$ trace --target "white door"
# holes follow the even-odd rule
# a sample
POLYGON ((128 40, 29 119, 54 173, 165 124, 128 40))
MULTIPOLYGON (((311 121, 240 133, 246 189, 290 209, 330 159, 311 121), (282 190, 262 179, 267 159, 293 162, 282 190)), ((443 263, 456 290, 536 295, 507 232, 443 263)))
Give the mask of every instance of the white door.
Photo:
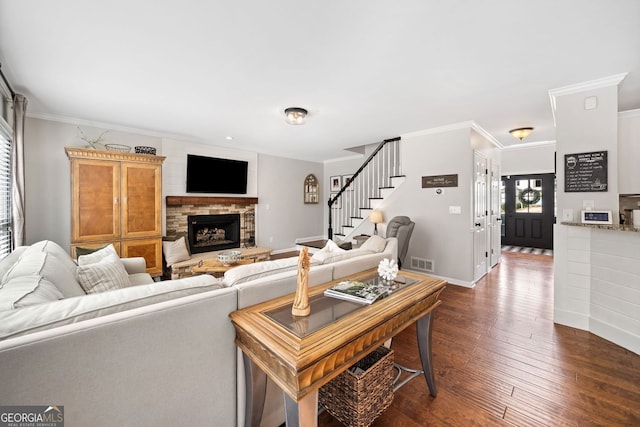
POLYGON ((487 236, 488 232, 487 225, 487 177, 488 173, 487 166, 487 160, 485 156, 475 151, 474 156, 475 171, 474 194, 474 215, 473 219, 474 241, 474 281, 478 280, 485 275, 488 270, 488 241, 487 236))
POLYGON ((501 252, 501 230, 500 191, 501 177, 498 163, 491 162, 491 171, 490 182, 491 182, 489 199, 490 203, 490 268, 496 265, 500 262, 501 252))

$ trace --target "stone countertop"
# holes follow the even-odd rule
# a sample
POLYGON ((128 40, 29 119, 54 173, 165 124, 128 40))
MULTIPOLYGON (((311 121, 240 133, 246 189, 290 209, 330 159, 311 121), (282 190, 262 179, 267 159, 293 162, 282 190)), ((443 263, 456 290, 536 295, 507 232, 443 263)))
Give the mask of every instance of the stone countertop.
POLYGON ((640 227, 635 227, 631 225, 607 224, 585 224, 578 222, 574 222, 564 221, 560 223, 563 225, 602 229, 620 231, 636 232, 640 232, 640 227))

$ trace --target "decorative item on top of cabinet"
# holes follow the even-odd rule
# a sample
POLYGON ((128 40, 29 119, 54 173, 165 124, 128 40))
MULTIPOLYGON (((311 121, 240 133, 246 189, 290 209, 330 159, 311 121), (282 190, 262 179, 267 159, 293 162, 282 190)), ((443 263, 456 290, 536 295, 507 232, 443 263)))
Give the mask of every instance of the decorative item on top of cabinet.
POLYGON ((145 258, 148 273, 155 277, 162 275, 162 183, 161 168, 165 157, 67 146, 65 150, 70 161, 71 179, 71 246, 73 255, 75 247, 92 247, 101 246, 112 243, 122 257, 132 257, 141 256, 145 258))
POLYGON ((319 186, 317 178, 313 174, 309 174, 305 179, 304 184, 304 204, 315 204, 319 203, 319 186))

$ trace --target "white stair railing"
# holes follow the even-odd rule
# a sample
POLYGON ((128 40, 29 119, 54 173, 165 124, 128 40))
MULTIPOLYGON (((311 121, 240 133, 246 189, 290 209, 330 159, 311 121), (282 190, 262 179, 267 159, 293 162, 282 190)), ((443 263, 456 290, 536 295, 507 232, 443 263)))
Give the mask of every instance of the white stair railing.
POLYGON ((344 183, 340 191, 328 201, 329 211, 329 221, 328 238, 332 239, 339 236, 343 237, 347 234, 345 229, 352 228, 355 221, 364 219, 362 210, 372 209, 372 202, 382 198, 382 190, 386 188, 392 188, 392 177, 402 176, 400 157, 400 137, 382 141, 374 151, 354 174, 350 180, 344 183))

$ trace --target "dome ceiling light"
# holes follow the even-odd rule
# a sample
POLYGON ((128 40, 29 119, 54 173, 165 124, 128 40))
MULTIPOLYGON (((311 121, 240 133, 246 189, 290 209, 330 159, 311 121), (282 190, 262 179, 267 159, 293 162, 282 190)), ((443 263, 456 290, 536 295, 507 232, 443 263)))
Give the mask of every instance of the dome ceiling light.
POLYGON ((298 107, 291 107, 284 110, 286 118, 287 123, 294 125, 300 125, 305 124, 308 112, 306 109, 298 107))
POLYGON ((512 136, 521 140, 522 140, 531 134, 534 128, 532 127, 524 127, 520 128, 516 128, 509 131, 509 132, 512 136))

